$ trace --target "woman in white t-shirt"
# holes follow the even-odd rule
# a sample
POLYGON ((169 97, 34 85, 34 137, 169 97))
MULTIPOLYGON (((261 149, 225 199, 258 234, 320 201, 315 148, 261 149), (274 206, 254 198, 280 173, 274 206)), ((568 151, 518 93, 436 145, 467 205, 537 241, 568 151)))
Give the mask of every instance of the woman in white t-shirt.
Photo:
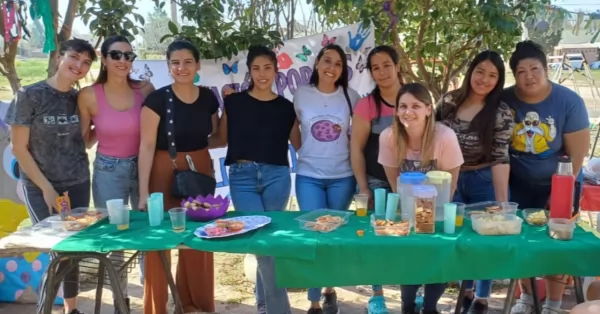
MULTIPOLYGON (((312 211, 320 209, 348 210, 356 189, 356 183, 350 163, 349 131, 353 108, 360 97, 357 92, 348 87, 349 72, 345 53, 340 46, 331 44, 324 47, 318 54, 309 85, 298 88, 294 95, 294 105, 301 129, 302 137, 302 144, 298 154, 295 187, 298 204, 301 211, 312 211)), ((321 307, 321 288, 309 288, 308 297, 311 304, 308 314, 333 314, 338 313, 337 297, 334 288, 326 288, 323 294, 324 303, 321 307)))

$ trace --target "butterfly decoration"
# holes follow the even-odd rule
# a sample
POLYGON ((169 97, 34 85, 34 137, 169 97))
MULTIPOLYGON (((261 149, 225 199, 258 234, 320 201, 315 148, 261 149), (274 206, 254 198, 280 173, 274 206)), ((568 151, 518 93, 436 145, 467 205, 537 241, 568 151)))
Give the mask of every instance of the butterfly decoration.
POLYGON ((355 66, 355 69, 359 71, 359 73, 361 73, 366 69, 367 65, 367 57, 364 57, 364 59, 362 55, 361 55, 358 60, 355 66))
MULTIPOLYGON (((148 81, 153 77, 153 73, 150 69, 147 64, 144 64, 144 72, 141 74, 140 74, 138 79, 142 81, 148 81)), ((137 73, 137 71, 134 72, 137 73)))
POLYGON ((329 38, 327 34, 323 34, 323 37, 321 42, 321 46, 324 47, 330 44, 335 44, 337 37, 335 37, 329 38))
POLYGON ((230 75, 231 73, 236 74, 238 73, 238 65, 239 61, 235 61, 231 66, 225 63, 222 64, 223 73, 226 75, 230 75))
POLYGON ((305 45, 303 45, 302 48, 302 52, 297 54, 296 55, 297 58, 304 62, 306 62, 308 61, 308 57, 312 55, 312 51, 305 45))

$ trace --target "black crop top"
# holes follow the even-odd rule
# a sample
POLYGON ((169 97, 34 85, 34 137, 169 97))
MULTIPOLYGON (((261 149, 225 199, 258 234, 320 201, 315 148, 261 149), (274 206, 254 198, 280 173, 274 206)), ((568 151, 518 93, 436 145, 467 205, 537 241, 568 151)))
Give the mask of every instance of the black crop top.
POLYGON ((175 135, 176 147, 178 152, 190 152, 206 148, 208 145, 208 137, 212 132, 212 115, 218 111, 219 105, 218 100, 211 90, 205 87, 198 87, 200 90, 198 98, 194 102, 190 104, 182 102, 175 94, 172 89, 170 84, 153 92, 146 98, 144 105, 155 112, 160 116, 160 120, 157 133, 157 137, 156 150, 168 150, 168 145, 166 123, 166 104, 168 100, 166 90, 169 89, 171 97, 173 97, 175 122, 175 135))
POLYGON ((227 115, 227 124, 228 146, 225 164, 230 165, 239 160, 246 160, 273 165, 288 166, 288 141, 291 131, 296 119, 296 114, 292 102, 281 96, 269 101, 261 101, 249 95, 247 90, 227 96, 224 100, 224 108, 227 115))

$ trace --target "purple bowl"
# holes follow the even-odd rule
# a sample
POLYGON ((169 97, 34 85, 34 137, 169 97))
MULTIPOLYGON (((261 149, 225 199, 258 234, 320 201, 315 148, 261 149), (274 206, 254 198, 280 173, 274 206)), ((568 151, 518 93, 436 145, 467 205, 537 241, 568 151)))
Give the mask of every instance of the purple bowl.
POLYGON ((188 219, 192 221, 205 222, 213 220, 222 217, 227 213, 230 202, 230 199, 219 195, 215 197, 211 194, 204 197, 199 195, 195 198, 189 197, 188 199, 181 202, 181 206, 187 209, 186 214, 188 219))

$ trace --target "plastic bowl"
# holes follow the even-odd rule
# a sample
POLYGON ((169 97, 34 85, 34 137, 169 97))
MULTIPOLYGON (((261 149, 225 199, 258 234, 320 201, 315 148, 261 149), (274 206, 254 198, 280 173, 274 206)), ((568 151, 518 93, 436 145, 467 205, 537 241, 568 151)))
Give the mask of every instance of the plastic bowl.
POLYGON ((549 211, 547 210, 542 209, 538 208, 528 208, 522 210, 522 215, 526 223, 533 226, 543 226, 547 224, 549 219, 549 211), (540 212, 543 213, 543 217, 541 214, 536 214, 540 212))
POLYGON ((477 233, 484 236, 503 235, 516 235, 521 233, 523 219, 513 214, 504 214, 481 214, 476 216, 472 216, 472 229, 477 233))
POLYGON ((229 207, 230 201, 229 197, 224 197, 220 195, 216 196, 216 197, 211 194, 204 197, 202 195, 195 198, 189 198, 186 200, 182 201, 181 206, 187 209, 186 213, 188 220, 199 222, 204 222, 211 221, 224 216, 227 212, 229 207), (195 204, 198 206, 192 207, 190 204, 195 204))
POLYGON ((574 230, 576 226, 574 222, 569 219, 559 218, 551 218, 548 222, 548 232, 550 237, 554 239, 566 241, 572 240, 573 236, 574 230))
POLYGON ((398 218, 392 221, 386 219, 385 215, 381 215, 371 214, 371 226, 373 227, 374 231, 377 236, 397 236, 395 237, 409 236, 411 231, 411 224, 410 220, 406 221, 402 221, 402 219, 398 218))

